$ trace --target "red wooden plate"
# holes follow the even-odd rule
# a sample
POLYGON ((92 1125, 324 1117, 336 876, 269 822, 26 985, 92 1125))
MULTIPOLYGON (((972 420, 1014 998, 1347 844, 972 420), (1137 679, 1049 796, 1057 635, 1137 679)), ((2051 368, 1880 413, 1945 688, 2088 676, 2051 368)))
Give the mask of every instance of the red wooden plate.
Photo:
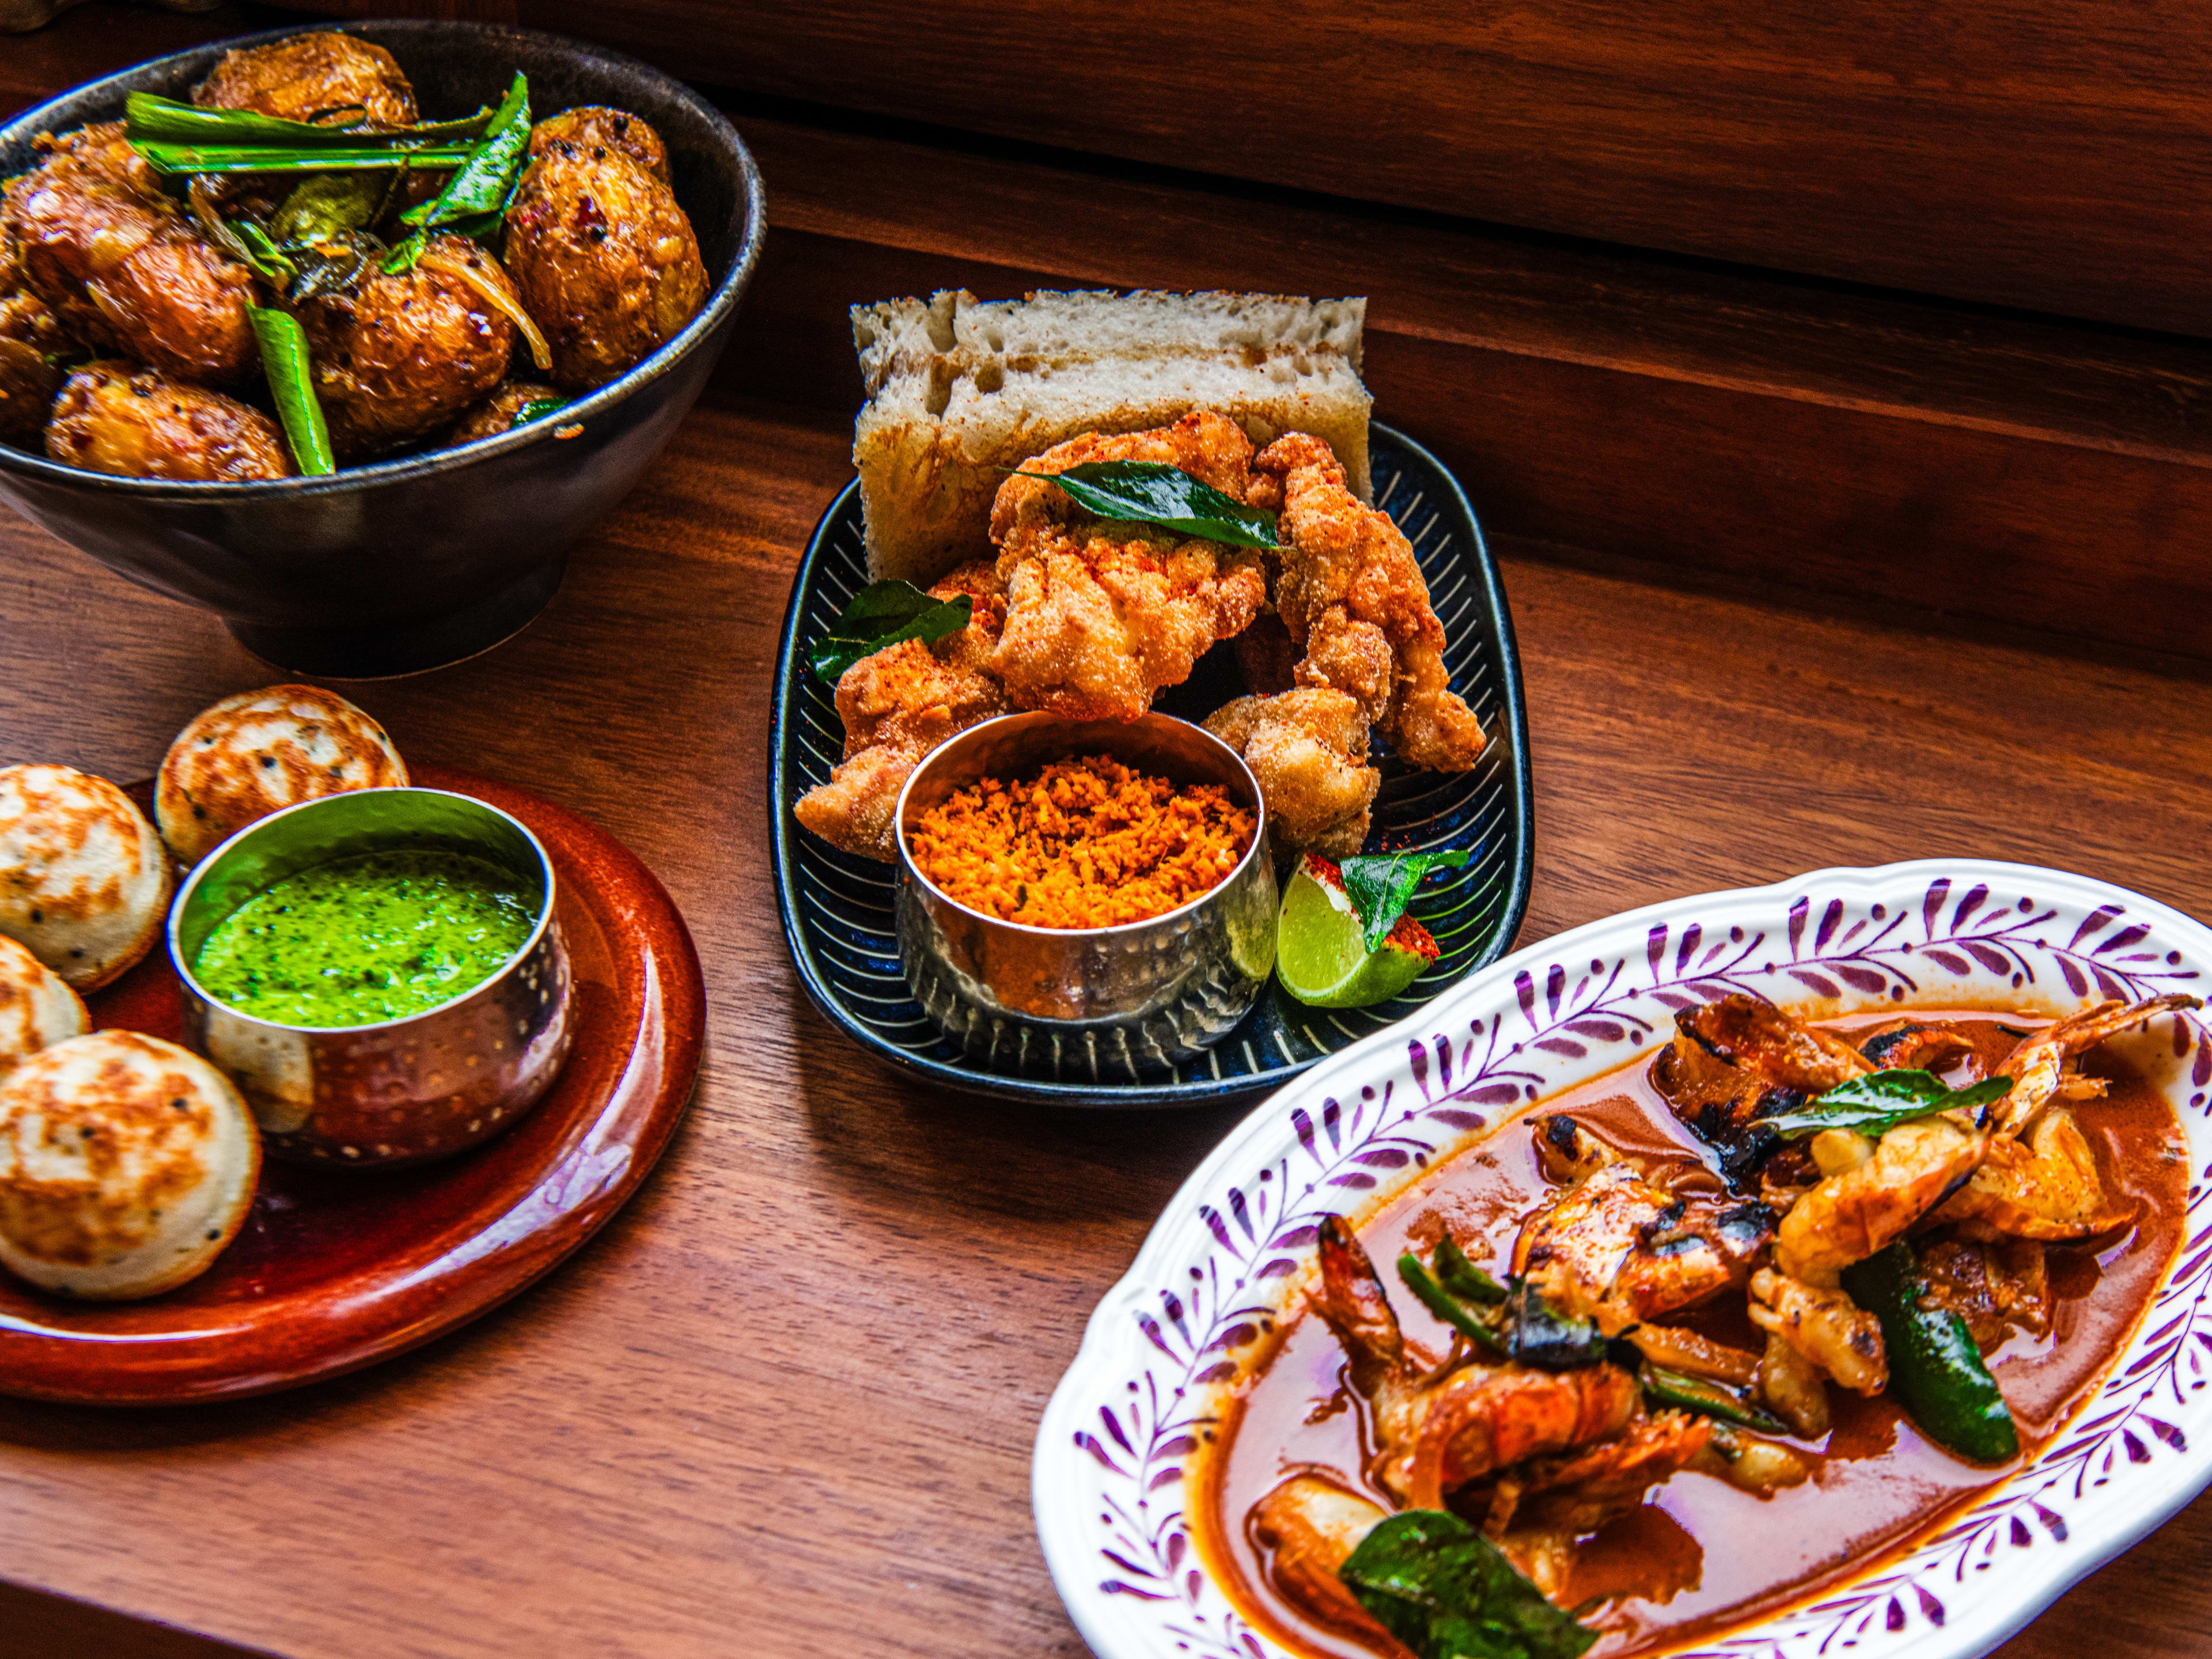
MULTIPOLYGON (((580 817, 519 788, 426 766, 414 781, 480 799, 520 818, 544 842, 556 872, 558 908, 572 960, 576 1042, 554 1090, 507 1133, 452 1160, 384 1175, 265 1164, 252 1213, 237 1239, 206 1274, 173 1292, 141 1303, 77 1304, 48 1297, 0 1273, 0 1392, 80 1403, 165 1404, 258 1395, 347 1372, 415 1346, 477 1317, 532 1282, 586 1239, 636 1188, 660 1154, 690 1097, 703 1042, 703 983, 687 927, 661 884, 622 844, 580 817)), ((178 979, 161 950, 89 1001, 94 1025, 178 1038, 181 1022, 178 979)))

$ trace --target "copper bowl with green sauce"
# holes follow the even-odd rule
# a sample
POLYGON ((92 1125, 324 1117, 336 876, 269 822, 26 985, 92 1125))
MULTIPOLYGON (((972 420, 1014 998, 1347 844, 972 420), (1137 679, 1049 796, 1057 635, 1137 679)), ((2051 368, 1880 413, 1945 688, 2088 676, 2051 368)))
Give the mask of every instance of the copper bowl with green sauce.
POLYGON ((250 824, 207 857, 187 880, 169 915, 169 949, 184 991, 185 1039, 235 1080, 255 1113, 270 1157, 328 1166, 392 1168, 453 1155, 502 1132, 533 1108, 550 1087, 571 1046, 571 971, 556 910, 556 875, 542 844, 511 815, 469 797, 428 788, 362 790, 304 802, 250 824))

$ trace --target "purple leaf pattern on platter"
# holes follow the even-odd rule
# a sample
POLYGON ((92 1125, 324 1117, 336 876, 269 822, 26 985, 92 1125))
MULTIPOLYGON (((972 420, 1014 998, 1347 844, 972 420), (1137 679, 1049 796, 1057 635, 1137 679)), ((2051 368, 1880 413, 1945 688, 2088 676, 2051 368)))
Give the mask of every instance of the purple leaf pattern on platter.
MULTIPOLYGON (((1857 890, 1793 895, 1770 930, 1704 919, 1650 924, 1626 955, 1545 961, 1520 969, 1479 1019, 1443 1029, 1413 1025, 1320 1100, 1291 1087, 1272 1109, 1284 1129, 1271 1164, 1243 1170, 1191 1206, 1200 1249, 1127 1314, 1139 1340, 1063 1447, 1068 1480, 1091 1497, 1095 1590, 1142 1620, 1149 1654, 1200 1659, 1269 1659, 1279 1650, 1253 1629, 1197 1564, 1185 1510, 1186 1462, 1218 1429, 1218 1390, 1296 1306, 1321 1215, 1387 1199, 1470 1139, 1571 1079, 1653 1051, 1670 1039, 1678 1010, 1733 993, 1791 1003, 1819 996, 1863 1009, 1966 988, 1986 997, 2028 990, 2052 1002, 2200 989, 2204 963, 2169 948, 2158 921, 2118 903, 2057 902, 1996 882, 1939 878, 1876 904, 1857 890)), ((2081 1571, 2076 1516, 2162 1462, 2212 1453, 2212 1165, 2189 1191, 2189 1238, 2135 1335, 2087 1408, 2035 1457, 1904 1555, 1743 1631, 1708 1638, 1687 1659, 1870 1659, 1938 1632, 1969 1629, 1979 1585, 2013 1573, 2067 1580, 2081 1571)), ((2175 1017, 2169 1032, 2173 1103, 2199 1130, 2212 1116, 2212 1035, 2201 1015, 2175 1017)))

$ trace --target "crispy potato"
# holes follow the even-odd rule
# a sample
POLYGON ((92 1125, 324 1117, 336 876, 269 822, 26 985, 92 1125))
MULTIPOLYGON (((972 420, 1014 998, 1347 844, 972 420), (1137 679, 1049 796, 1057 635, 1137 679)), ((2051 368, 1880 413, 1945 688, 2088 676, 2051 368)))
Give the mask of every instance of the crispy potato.
POLYGON ((497 262, 464 238, 442 234, 432 239, 412 270, 392 275, 374 269, 351 293, 322 295, 300 308, 334 453, 347 462, 388 453, 447 425, 492 392, 505 376, 516 331, 513 321, 454 269, 464 266, 482 283, 512 297, 513 285, 497 262))
POLYGON ((466 413, 446 439, 446 447, 454 447, 502 434, 513 428, 522 411, 533 404, 545 400, 563 400, 563 394, 549 386, 523 381, 507 381, 496 389, 491 396, 466 413))
POLYGON ((295 471, 280 429, 266 415, 228 397, 183 383, 128 362, 110 359, 87 365, 67 377, 45 433, 47 454, 64 464, 110 474, 183 481, 240 482, 291 477, 295 471))
POLYGON ((526 171, 507 221, 506 261, 527 308, 551 344, 553 382, 573 392, 595 388, 619 376, 679 332, 703 302, 708 284, 693 229, 668 187, 622 153, 555 137, 526 171))
POLYGON ((0 205, 0 229, 18 250, 26 286, 51 308, 67 335, 133 357, 176 377, 216 386, 235 383, 258 366, 258 352, 246 311, 252 295, 252 274, 205 242, 122 137, 122 124, 108 122, 40 143, 46 152, 38 167, 9 182, 0 205))
POLYGON ((539 121, 532 129, 527 154, 533 161, 555 143, 565 141, 586 155, 608 149, 624 155, 663 184, 671 183, 665 149, 657 132, 641 118, 605 106, 580 106, 539 121))
POLYGON ((362 109, 369 125, 387 129, 412 124, 418 118, 412 88, 388 50, 342 33, 329 32, 296 35, 268 45, 228 52, 192 93, 192 102, 202 107, 252 110, 283 119, 309 121, 342 111, 362 109))

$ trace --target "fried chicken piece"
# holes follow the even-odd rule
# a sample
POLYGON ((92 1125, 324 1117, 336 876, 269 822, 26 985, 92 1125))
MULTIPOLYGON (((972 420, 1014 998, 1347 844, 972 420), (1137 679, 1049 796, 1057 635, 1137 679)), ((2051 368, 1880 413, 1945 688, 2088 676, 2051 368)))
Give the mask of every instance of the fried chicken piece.
POLYGON ((1358 698, 1408 764, 1431 770, 1461 771, 1474 766, 1486 742, 1477 717, 1451 690, 1442 653, 1446 641, 1410 544, 1385 513, 1363 505, 1345 486, 1343 470, 1322 440, 1295 432, 1278 440, 1255 459, 1249 503, 1279 512, 1283 546, 1275 605, 1292 639, 1308 648, 1297 674, 1301 684, 1329 684, 1358 698))
POLYGON ((1314 852, 1334 859, 1357 854, 1364 842, 1381 775, 1368 762, 1369 721, 1355 698, 1327 686, 1297 688, 1273 696, 1246 696, 1224 705, 1205 721, 1205 727, 1239 753, 1260 785, 1279 855, 1314 852))
POLYGON ((975 601, 972 619, 963 629, 931 644, 907 640, 858 660, 840 678, 835 702, 847 734, 843 757, 827 781, 799 798, 793 809, 803 826, 844 851, 887 862, 896 860, 896 827, 892 819, 899 792, 920 760, 943 741, 971 726, 1009 711, 1003 688, 987 669, 1004 619, 1004 603, 993 565, 981 560, 955 570, 928 590, 940 600, 968 592, 975 601))
MULTIPOLYGON (((994 501, 991 529, 1006 598, 1006 626, 991 663, 1014 706, 1079 719, 1134 720, 1146 712, 1157 690, 1187 679, 1198 657, 1216 642, 1243 633, 1265 604, 1265 580, 1257 551, 1186 537, 1160 527, 1098 518, 1075 507, 1065 493, 1046 480, 1015 476, 1006 480, 994 501)), ((1029 470, 1055 473, 1085 463, 1130 459, 1174 465, 1240 501, 1245 495, 1252 447, 1240 428, 1225 416, 1202 410, 1165 428, 1129 434, 1087 434, 1030 460, 1029 470)))

